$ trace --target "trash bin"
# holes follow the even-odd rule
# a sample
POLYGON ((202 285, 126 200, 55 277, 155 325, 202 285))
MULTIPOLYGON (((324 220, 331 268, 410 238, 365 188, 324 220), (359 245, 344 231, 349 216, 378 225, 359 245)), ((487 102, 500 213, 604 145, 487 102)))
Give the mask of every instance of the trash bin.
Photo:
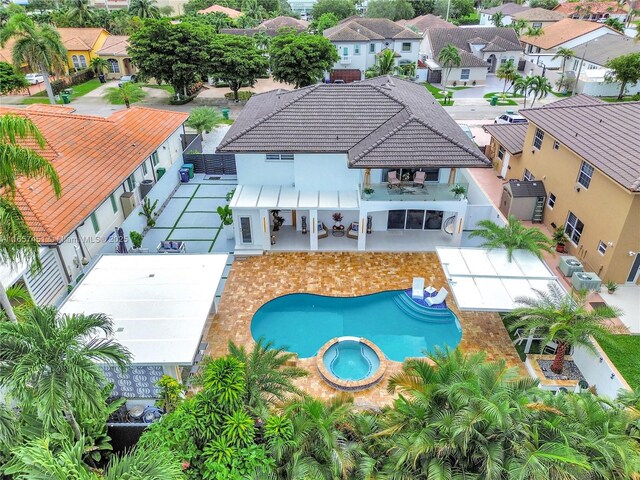
POLYGON ((69 104, 70 102, 70 95, 66 93, 61 93, 60 95, 64 104, 69 104))
POLYGON ((228 120, 229 118, 229 114, 230 110, 227 108, 223 108, 222 111, 223 118, 228 120))
POLYGON ((158 167, 156 171, 157 175, 157 179, 160 180, 166 172, 166 168, 162 167, 158 167))
POLYGON ((179 171, 180 179, 182 183, 188 183, 189 181, 189 170, 186 168, 181 168, 179 171))
POLYGON ((186 163, 182 165, 182 168, 185 168, 189 170, 189 178, 192 179, 194 178, 194 165, 190 163, 186 163))
POLYGON ((106 79, 104 74, 99 74, 98 76, 99 82, 103 84, 106 83, 106 79))
POLYGON ((498 103, 499 97, 494 95, 494 96, 491 97, 490 104, 492 106, 496 106, 498 103))

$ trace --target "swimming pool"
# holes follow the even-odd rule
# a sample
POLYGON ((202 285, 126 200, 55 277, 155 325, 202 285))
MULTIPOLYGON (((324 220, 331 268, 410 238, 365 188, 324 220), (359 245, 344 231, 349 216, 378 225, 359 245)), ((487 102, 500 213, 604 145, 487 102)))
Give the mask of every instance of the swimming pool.
POLYGON ((375 343, 388 359, 401 362, 408 357, 423 356, 425 351, 433 351, 435 347, 457 347, 463 335, 457 318, 448 308, 436 309, 419 306, 401 289, 357 297, 332 297, 309 294, 290 294, 273 299, 259 308, 252 319, 251 332, 254 339, 264 338, 297 354, 301 358, 313 357, 323 345, 333 338, 346 336, 363 337, 375 343))

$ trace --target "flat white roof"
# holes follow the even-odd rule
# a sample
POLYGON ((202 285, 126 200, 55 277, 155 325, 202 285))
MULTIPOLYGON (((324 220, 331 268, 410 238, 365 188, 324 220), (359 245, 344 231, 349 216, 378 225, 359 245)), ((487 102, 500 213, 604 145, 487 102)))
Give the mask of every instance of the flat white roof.
POLYGON ((296 190, 292 187, 280 186, 268 186, 238 185, 230 204, 231 208, 293 209, 359 209, 359 199, 357 190, 339 191, 296 190))
POLYGON ((130 350, 133 365, 190 365, 197 351, 206 321, 214 302, 215 295, 229 255, 224 254, 148 254, 103 255, 65 301, 59 310, 64 314, 83 313, 104 313, 112 317, 115 339, 130 350))
POLYGON ((461 310, 510 311, 518 307, 515 301, 516 297, 535 296, 533 289, 545 291, 550 282, 558 282, 557 278, 548 268, 545 263, 530 252, 522 251, 515 251, 511 263, 507 259, 506 249, 496 249, 435 247, 451 290, 461 310))

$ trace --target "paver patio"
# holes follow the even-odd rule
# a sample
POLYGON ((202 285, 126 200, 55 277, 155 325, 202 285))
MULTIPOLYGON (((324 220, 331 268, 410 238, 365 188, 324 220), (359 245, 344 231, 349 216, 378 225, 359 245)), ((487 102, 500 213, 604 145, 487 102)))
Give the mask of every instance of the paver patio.
MULTIPOLYGON (((209 347, 208 353, 214 356, 226 355, 228 340, 251 349, 254 342, 250 330, 252 317, 260 306, 272 299, 285 294, 300 292, 339 296, 357 296, 388 290, 396 290, 411 287, 413 277, 424 277, 426 284, 439 288, 447 285, 444 273, 435 253, 274 253, 234 261, 215 317, 207 336, 209 347)), ((463 329, 463 336, 460 346, 464 352, 486 351, 488 360, 504 359, 509 366, 518 367, 525 374, 523 366, 498 315, 494 313, 480 312, 460 312, 453 298, 449 295, 447 302, 459 319, 463 329)), ((298 365, 310 372, 309 376, 298 381, 299 386, 309 394, 326 399, 338 393, 323 381, 317 371, 314 358, 298 359, 298 365)), ((389 403, 393 397, 386 392, 386 380, 391 375, 400 371, 401 363, 391 361, 384 380, 373 388, 353 394, 358 403, 382 405, 389 403)))

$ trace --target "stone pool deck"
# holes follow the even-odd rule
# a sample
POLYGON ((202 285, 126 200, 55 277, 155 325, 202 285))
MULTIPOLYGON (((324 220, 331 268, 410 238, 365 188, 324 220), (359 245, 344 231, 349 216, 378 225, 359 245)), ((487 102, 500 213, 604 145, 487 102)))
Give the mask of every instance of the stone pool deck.
MULTIPOLYGON (((413 276, 425 277, 425 284, 438 289, 447 285, 443 270, 435 253, 328 253, 309 253, 272 253, 235 261, 231 269, 219 307, 207 336, 209 347, 208 354, 215 356, 226 354, 228 340, 250 348, 254 344, 250 330, 251 319, 259 307, 273 298, 290 293, 311 293, 336 296, 357 296, 388 290, 405 289, 411 287, 413 276)), ((525 376, 525 370, 498 315, 490 312, 460 312, 451 294, 447 299, 448 305, 458 317, 463 329, 463 336, 460 346, 464 352, 485 351, 489 360, 504 359, 509 366, 518 367, 525 376)), ((309 375, 298 382, 300 387, 309 394, 326 399, 338 393, 322 380, 315 363, 315 358, 297 360, 299 366, 309 371, 309 375)), ((393 398, 386 390, 386 378, 401 371, 401 363, 389 361, 385 376, 380 383, 368 390, 353 393, 356 403, 381 405, 388 404, 393 398)))

